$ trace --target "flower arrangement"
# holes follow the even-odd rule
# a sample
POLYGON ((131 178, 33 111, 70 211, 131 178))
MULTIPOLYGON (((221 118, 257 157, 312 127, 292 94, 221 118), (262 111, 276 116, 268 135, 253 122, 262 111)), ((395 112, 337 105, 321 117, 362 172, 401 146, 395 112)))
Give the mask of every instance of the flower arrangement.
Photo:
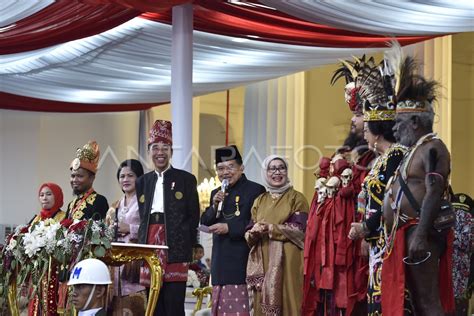
POLYGON ((51 273, 51 266, 56 265, 62 273, 61 281, 66 281, 68 273, 75 263, 85 258, 92 257, 101 257, 105 256, 107 249, 111 248, 111 243, 113 236, 113 230, 102 221, 87 220, 75 221, 68 219, 58 222, 53 219, 42 220, 30 225, 17 227, 14 232, 7 237, 5 245, 0 254, 0 299, 5 300, 8 292, 8 286, 16 279, 17 288, 25 289, 30 298, 36 295, 39 287, 44 277, 51 273))

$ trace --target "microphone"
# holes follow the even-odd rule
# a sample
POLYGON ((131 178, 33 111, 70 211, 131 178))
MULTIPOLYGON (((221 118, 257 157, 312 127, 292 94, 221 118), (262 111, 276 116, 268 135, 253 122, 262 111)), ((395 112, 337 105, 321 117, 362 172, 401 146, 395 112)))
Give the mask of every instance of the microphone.
MULTIPOLYGON (((221 192, 225 193, 229 185, 229 183, 228 179, 224 179, 222 182, 221 187, 221 192)), ((219 217, 222 210, 223 205, 223 201, 220 201, 218 205, 217 214, 217 218, 219 217)))

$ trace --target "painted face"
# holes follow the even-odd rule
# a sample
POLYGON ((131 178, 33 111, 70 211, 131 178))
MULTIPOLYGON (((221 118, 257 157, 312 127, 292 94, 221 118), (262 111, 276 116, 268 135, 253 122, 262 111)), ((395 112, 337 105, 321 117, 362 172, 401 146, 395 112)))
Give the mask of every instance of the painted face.
POLYGON ((237 160, 229 160, 227 161, 221 162, 216 165, 217 176, 221 182, 226 178, 229 182, 229 186, 232 186, 231 187, 239 180, 242 175, 244 169, 243 165, 239 165, 236 161, 237 160))
POLYGON ((351 132, 360 138, 364 137, 363 136, 363 126, 364 128, 363 113, 353 112, 353 115, 351 119, 351 132))
POLYGON ((95 177, 95 175, 94 175, 87 170, 82 168, 79 168, 79 169, 71 171, 70 179, 70 183, 74 194, 77 195, 84 193, 92 187, 95 177))
POLYGON ((124 193, 131 193, 135 192, 135 182, 137 178, 136 174, 134 173, 130 167, 126 166, 125 166, 120 170, 119 177, 119 183, 124 193))
POLYGON ((287 167, 283 161, 279 159, 273 159, 269 164, 267 168, 267 178, 270 185, 274 187, 281 187, 285 185, 288 181, 287 167))
POLYGON ((153 162, 156 170, 160 172, 163 171, 169 166, 170 160, 172 156, 172 148, 170 145, 162 143, 155 143, 151 144, 148 151, 151 159, 153 162))
POLYGON ((369 128, 368 126, 368 122, 364 122, 364 139, 367 141, 369 149, 374 150, 375 148, 374 144, 377 142, 377 136, 373 134, 372 133, 369 128))
MULTIPOLYGON (((81 311, 79 310, 89 309, 91 304, 88 305, 90 306, 85 306, 85 305, 92 290, 93 286, 94 285, 86 284, 78 284, 73 286, 72 297, 72 304, 74 305, 75 309, 81 311)), ((93 297, 92 302, 94 299, 93 297)))
POLYGON ((393 128, 394 136, 397 142, 408 147, 410 147, 416 143, 415 133, 413 127, 411 123, 411 116, 405 113, 396 115, 395 124, 393 128))
POLYGON ((49 187, 45 186, 41 189, 41 190, 39 194, 39 199, 41 206, 44 210, 47 210, 52 208, 55 202, 55 198, 53 193, 49 187))

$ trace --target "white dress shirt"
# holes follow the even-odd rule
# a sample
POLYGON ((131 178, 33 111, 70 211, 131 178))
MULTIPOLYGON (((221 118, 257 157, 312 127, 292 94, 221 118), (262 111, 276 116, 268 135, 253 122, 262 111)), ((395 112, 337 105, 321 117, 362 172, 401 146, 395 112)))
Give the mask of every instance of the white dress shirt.
POLYGON ((154 192, 152 205, 150 213, 164 213, 164 198, 163 179, 164 173, 168 170, 169 170, 170 166, 168 166, 163 172, 159 173, 159 172, 155 170, 155 172, 157 175, 157 179, 154 192))

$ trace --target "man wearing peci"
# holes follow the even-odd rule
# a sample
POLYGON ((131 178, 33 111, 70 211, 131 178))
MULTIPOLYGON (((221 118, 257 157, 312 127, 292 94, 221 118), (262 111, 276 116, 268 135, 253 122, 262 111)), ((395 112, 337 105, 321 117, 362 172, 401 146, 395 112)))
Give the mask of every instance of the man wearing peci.
MULTIPOLYGON (((160 250, 157 254, 164 271, 163 281, 155 311, 155 315, 184 316, 184 305, 189 263, 192 259, 192 247, 196 243, 199 218, 199 202, 196 177, 186 171, 174 168, 170 163, 173 151, 172 146, 172 127, 171 122, 157 119, 150 131, 148 141, 148 153, 156 169, 136 179, 136 188, 139 206, 140 222, 138 236, 139 242, 144 244, 167 245, 169 250, 160 250)), ((141 274, 141 284, 150 287, 150 278, 149 271, 145 266, 141 274)))
POLYGON ((242 158, 236 146, 218 148, 215 154, 217 174, 221 182, 228 184, 226 189, 218 188, 211 192, 211 204, 202 215, 201 224, 209 227, 209 232, 213 234, 212 262, 211 271, 211 281, 213 285, 213 316, 228 313, 243 315, 249 315, 249 304, 246 280, 246 271, 249 248, 244 237, 246 228, 251 218, 251 210, 254 200, 261 194, 265 192, 265 188, 261 185, 248 180, 243 172, 242 158))

